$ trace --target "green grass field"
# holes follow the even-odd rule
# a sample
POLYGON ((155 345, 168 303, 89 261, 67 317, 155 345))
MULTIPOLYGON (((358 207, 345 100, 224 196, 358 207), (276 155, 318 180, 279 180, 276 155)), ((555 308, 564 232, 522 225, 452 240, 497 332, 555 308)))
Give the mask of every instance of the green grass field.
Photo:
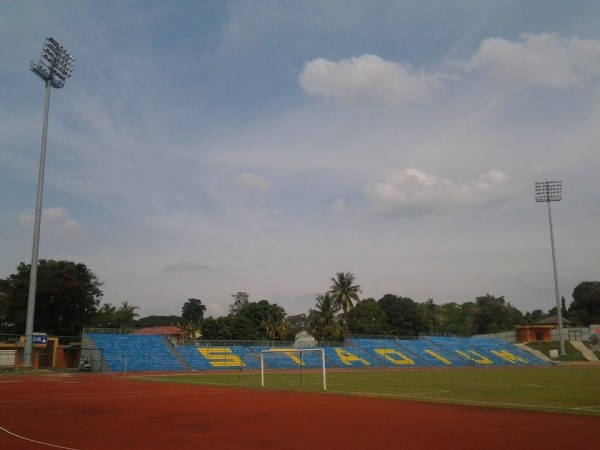
MULTIPOLYGON (((415 370, 353 370, 328 371, 326 376, 327 394, 337 394, 382 397, 408 400, 520 409, 578 414, 600 415, 600 366, 561 366, 538 368, 506 368, 415 370)), ((176 375, 160 375, 148 377, 136 377, 155 381, 200 384, 261 389, 260 373, 256 371, 243 371, 224 373, 206 372, 176 375)), ((322 377, 320 373, 312 371, 290 371, 286 372, 266 372, 265 379, 265 389, 298 390, 316 392, 323 392, 322 377)))

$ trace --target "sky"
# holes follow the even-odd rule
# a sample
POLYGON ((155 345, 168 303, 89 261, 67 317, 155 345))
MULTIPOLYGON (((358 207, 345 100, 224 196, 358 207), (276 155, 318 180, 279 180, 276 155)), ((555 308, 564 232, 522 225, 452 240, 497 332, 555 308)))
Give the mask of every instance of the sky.
POLYGON ((502 297, 523 312, 556 306, 547 203, 535 203, 535 181, 562 180, 562 201, 551 203, 559 288, 569 305, 575 285, 600 278, 600 2, 577 0, 455 0, 238 0, 110 1, 0 0, 0 279, 10 276, 21 262, 30 263, 45 91, 43 81, 29 70, 30 61, 39 60, 45 37, 53 37, 76 58, 72 79, 51 94, 39 258, 83 262, 103 284, 103 303, 135 305, 139 315, 179 315, 187 298, 200 298, 211 316, 226 315, 236 291, 283 306, 290 316, 314 308, 316 295, 327 291, 336 272, 352 272, 364 298, 378 299, 388 293, 437 304, 472 301, 486 294, 502 297))

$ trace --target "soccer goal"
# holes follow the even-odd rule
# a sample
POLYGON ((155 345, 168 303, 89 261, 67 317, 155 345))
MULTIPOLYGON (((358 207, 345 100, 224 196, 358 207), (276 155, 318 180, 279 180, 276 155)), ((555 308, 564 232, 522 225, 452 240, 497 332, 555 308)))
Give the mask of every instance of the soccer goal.
MULTIPOLYGON (((262 350, 260 354, 261 380, 261 386, 265 387, 265 374, 276 372, 282 374, 290 375, 298 379, 301 391, 307 377, 314 379, 315 377, 322 378, 322 389, 327 390, 326 379, 325 350, 321 348, 287 348, 285 349, 276 349, 262 350)), ((321 384, 319 379, 319 385, 321 384)))

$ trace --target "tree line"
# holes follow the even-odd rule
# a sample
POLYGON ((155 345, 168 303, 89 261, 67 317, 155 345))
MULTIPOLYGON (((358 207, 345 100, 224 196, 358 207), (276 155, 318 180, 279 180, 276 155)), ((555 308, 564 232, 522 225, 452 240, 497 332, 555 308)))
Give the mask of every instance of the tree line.
MULTIPOLYGON (((116 306, 110 303, 102 303, 102 284, 93 272, 83 264, 66 261, 40 260, 38 270, 35 323, 33 330, 59 336, 78 336, 84 327, 131 329, 153 326, 177 325, 190 339, 223 340, 253 340, 286 341, 293 340, 297 331, 306 330, 321 341, 341 341, 347 334, 413 336, 423 333, 466 336, 512 330, 516 325, 527 325, 556 314, 556 307, 544 313, 541 309, 523 313, 500 296, 486 294, 460 304, 455 302, 436 304, 432 298, 420 304, 410 298, 388 293, 379 299, 361 298, 362 289, 351 272, 340 272, 331 278, 329 290, 316 296, 314 307, 302 314, 288 315, 284 308, 267 300, 251 301, 246 291, 233 294, 228 314, 220 317, 205 316, 206 307, 199 298, 190 298, 183 303, 181 315, 139 317, 138 308, 125 301, 116 306)), ((0 334, 22 334, 25 328, 30 266, 22 262, 17 268, 17 272, 0 281, 0 334)), ((567 306, 564 297, 561 306, 563 317, 581 325, 600 323, 600 281, 583 281, 574 289, 572 302, 567 306)))

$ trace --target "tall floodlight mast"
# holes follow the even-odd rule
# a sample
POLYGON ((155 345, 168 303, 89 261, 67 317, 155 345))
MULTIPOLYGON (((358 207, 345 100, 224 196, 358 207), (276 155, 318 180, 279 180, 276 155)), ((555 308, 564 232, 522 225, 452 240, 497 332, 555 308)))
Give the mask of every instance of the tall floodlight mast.
POLYGON ((46 37, 40 60, 31 62, 30 69, 45 82, 46 92, 39 168, 33 240, 30 277, 27 308, 24 352, 22 366, 27 367, 32 367, 33 334, 37 280, 38 258, 42 205, 47 134, 50 96, 51 87, 58 89, 63 87, 66 79, 71 77, 75 59, 55 39, 46 37))
POLYGON ((558 326, 560 346, 560 355, 563 356, 566 354, 564 341, 563 330, 562 309, 560 299, 555 248, 554 241, 552 220, 550 202, 560 201, 562 197, 562 181, 544 181, 542 182, 535 182, 535 189, 536 193, 535 200, 537 202, 543 202, 547 203, 550 230, 550 234, 553 264, 554 282, 556 301, 558 322, 558 326))

